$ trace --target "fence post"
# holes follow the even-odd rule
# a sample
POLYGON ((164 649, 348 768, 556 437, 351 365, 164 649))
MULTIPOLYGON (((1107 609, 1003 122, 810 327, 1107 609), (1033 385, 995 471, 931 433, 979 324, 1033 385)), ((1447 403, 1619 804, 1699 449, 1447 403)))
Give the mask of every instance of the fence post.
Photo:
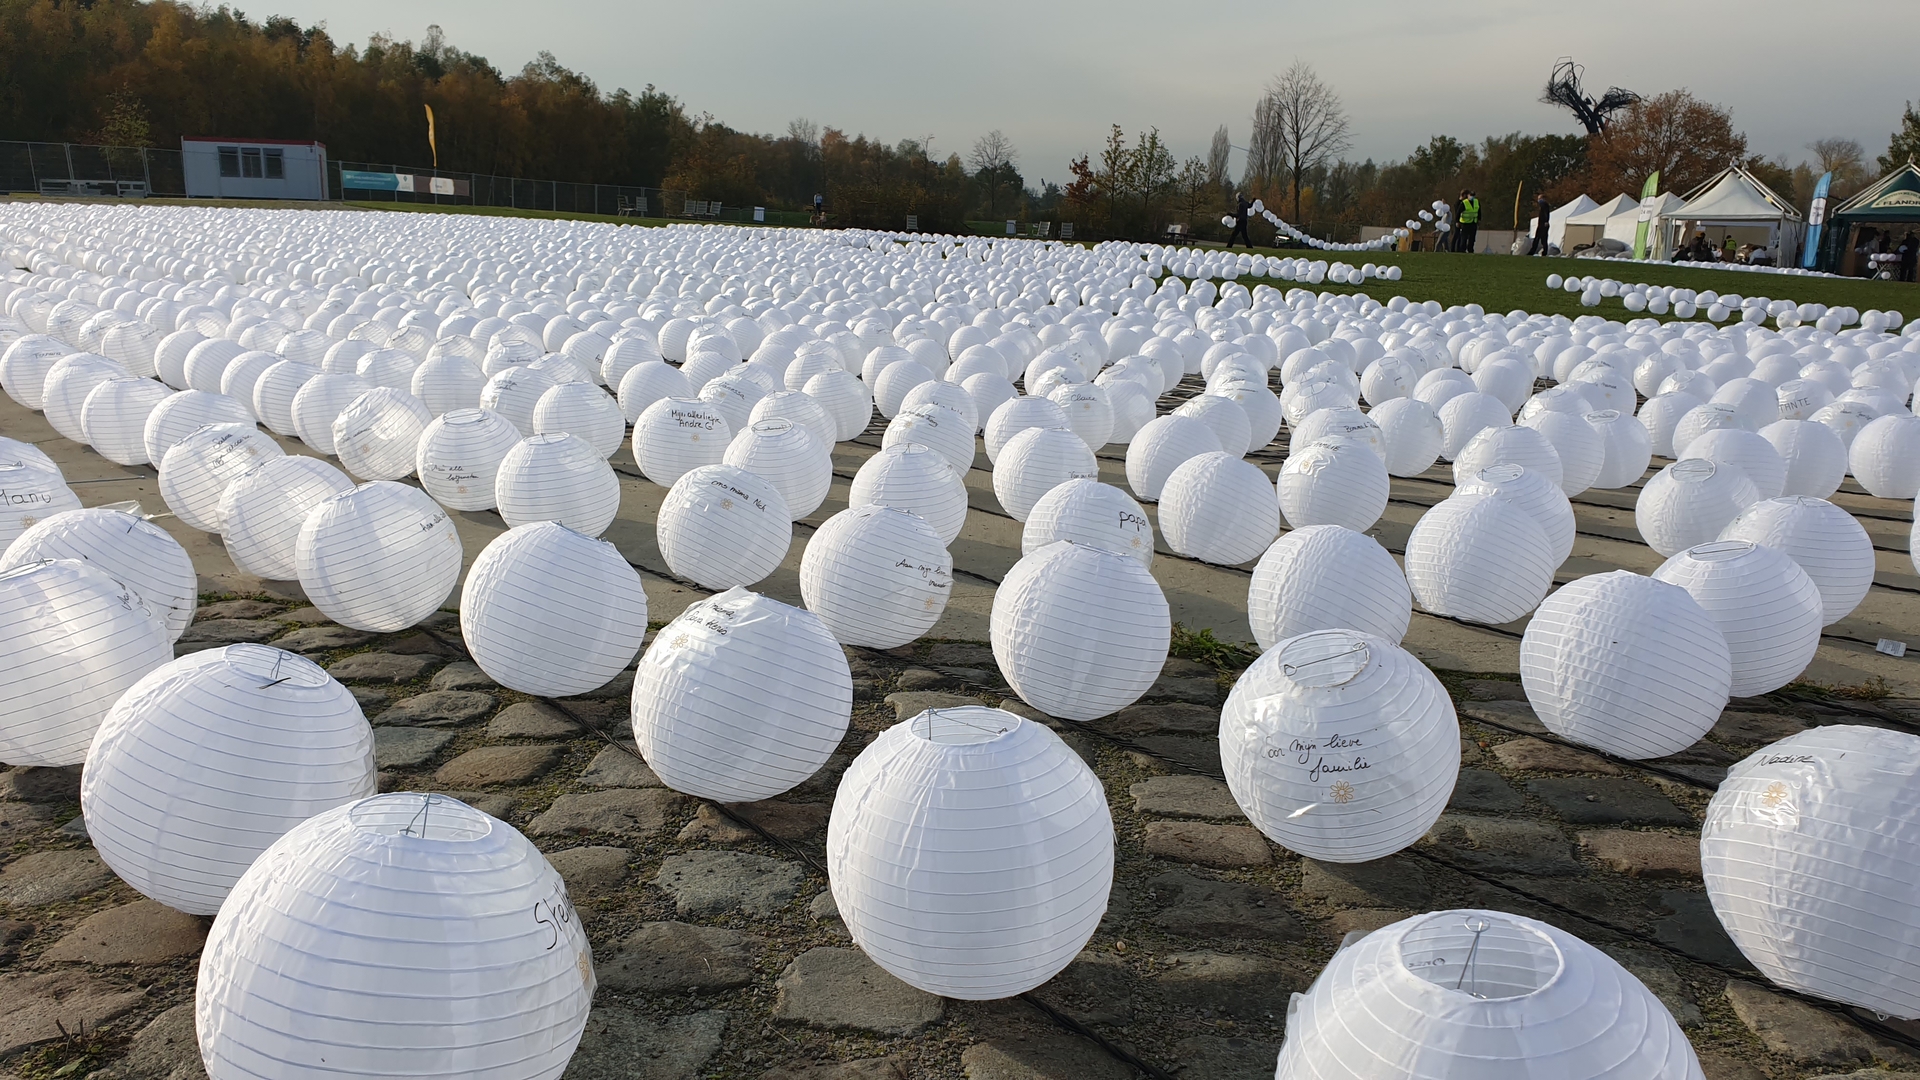
POLYGON ((74 170, 70 143, 61 143, 64 152, 67 168, 67 177, 70 182, 74 179, 74 170))
POLYGON ((143 179, 146 184, 148 195, 152 195, 152 186, 150 164, 146 147, 141 147, 141 153, 143 172, 143 179))

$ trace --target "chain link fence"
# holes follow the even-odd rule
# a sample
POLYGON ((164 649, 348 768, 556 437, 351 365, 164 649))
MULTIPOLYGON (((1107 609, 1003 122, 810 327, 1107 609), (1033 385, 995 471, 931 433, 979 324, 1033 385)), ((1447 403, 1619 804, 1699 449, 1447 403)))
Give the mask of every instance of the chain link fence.
POLYGON ((174 150, 45 142, 0 141, 0 193, 138 197, 148 195, 178 197, 186 196, 181 151, 174 150))

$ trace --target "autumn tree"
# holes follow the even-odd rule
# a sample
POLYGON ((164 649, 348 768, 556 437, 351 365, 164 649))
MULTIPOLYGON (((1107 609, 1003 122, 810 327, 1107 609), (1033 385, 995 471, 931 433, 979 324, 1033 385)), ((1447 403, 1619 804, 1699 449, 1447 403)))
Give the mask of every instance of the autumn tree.
POLYGON ((1892 134, 1887 152, 1877 159, 1882 174, 1890 172, 1911 161, 1920 162, 1920 113, 1913 102, 1908 102, 1903 110, 1900 129, 1892 134))
POLYGON ((967 163, 973 170, 973 178, 987 194, 989 216, 997 216, 1000 193, 1009 186, 1018 191, 1020 178, 1015 165, 1017 153, 1010 139, 1000 129, 994 129, 976 140, 967 158, 967 163))
POLYGON ((1351 146, 1351 127, 1338 95, 1320 79, 1307 63, 1297 60, 1286 72, 1272 80, 1256 106, 1250 146, 1249 179, 1266 183, 1282 179, 1290 189, 1294 220, 1302 217, 1302 192, 1307 172, 1328 166, 1351 146))
POLYGON ((1734 130, 1730 111, 1698 98, 1683 88, 1640 100, 1618 115, 1603 134, 1591 136, 1589 186, 1595 190, 1637 192, 1653 172, 1660 171, 1662 188, 1684 193, 1707 181, 1729 165, 1747 159, 1747 137, 1734 130))

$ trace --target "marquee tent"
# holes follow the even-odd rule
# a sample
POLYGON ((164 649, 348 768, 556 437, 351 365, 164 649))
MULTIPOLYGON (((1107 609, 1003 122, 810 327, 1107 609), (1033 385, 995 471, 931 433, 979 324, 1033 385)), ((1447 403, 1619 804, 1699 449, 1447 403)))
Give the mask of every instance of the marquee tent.
POLYGON ((1823 233, 1819 269, 1852 277, 1869 274, 1866 249, 1893 251, 1908 231, 1920 232, 1920 167, 1910 160, 1834 210, 1823 233))
MULTIPOLYGON (((1602 239, 1608 237, 1607 226, 1611 219, 1624 213, 1637 214, 1639 202, 1623 192, 1594 208, 1567 218, 1563 228, 1562 252, 1570 254, 1578 249, 1599 244, 1602 239)), ((1624 239, 1630 248, 1632 239, 1630 235, 1624 239)))
POLYGON ((1709 243, 1719 248, 1729 236, 1737 244, 1769 249, 1775 266, 1796 264, 1804 231, 1804 219, 1798 209, 1736 163, 1696 189, 1681 206, 1661 213, 1662 255, 1681 249, 1696 231, 1705 231, 1709 243))
MULTIPOLYGON (((1549 244, 1565 252, 1566 230, 1569 218, 1591 211, 1599 205, 1583 194, 1549 213, 1549 244)), ((1523 243, 1522 252, 1529 238, 1537 232, 1539 220, 1537 216, 1530 219, 1528 236, 1520 238, 1523 243)))

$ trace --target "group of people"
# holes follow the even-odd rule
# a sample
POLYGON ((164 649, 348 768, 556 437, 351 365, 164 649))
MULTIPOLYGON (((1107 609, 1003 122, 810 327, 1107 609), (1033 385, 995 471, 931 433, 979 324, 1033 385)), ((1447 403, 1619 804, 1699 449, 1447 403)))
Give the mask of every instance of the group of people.
POLYGON ((1689 242, 1674 253, 1670 260, 1677 262, 1710 262, 1743 263, 1753 265, 1773 265, 1773 253, 1768 247, 1754 245, 1739 245, 1730 232, 1725 236, 1722 243, 1716 246, 1708 240, 1704 229, 1697 229, 1689 242))
POLYGON ((1916 282, 1916 267, 1920 262, 1920 237, 1911 227, 1902 238, 1896 240, 1892 229, 1882 230, 1864 226, 1860 232, 1855 249, 1855 253, 1864 257, 1855 263, 1870 276, 1887 264, 1891 264, 1895 281, 1916 282), (1873 260, 1873 255, 1894 255, 1893 259, 1873 260))

